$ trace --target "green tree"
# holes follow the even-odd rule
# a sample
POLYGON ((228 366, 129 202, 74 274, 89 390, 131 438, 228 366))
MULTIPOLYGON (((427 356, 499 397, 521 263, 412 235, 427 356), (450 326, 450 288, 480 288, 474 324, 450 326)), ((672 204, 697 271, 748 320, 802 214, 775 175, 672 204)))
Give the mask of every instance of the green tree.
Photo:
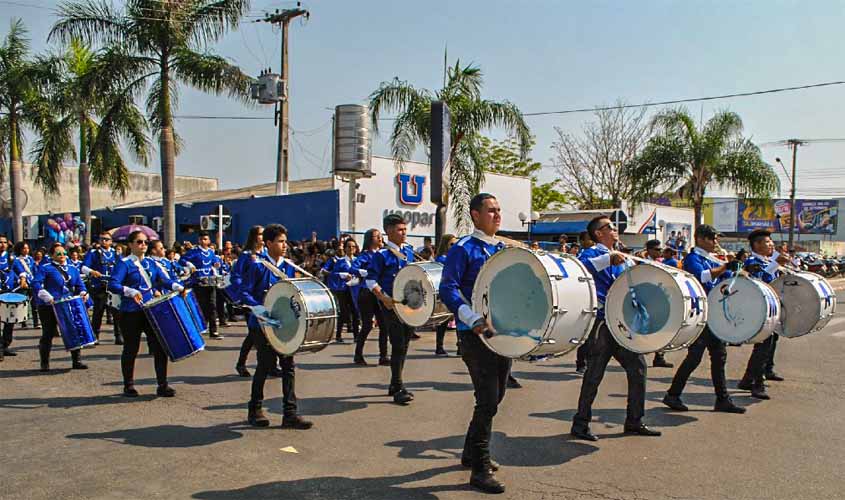
POLYGON ((378 132, 379 121, 384 111, 397 113, 390 139, 393 156, 401 162, 410 158, 417 145, 429 146, 430 142, 429 130, 432 101, 444 101, 449 107, 451 114, 451 145, 448 168, 444 175, 444 189, 448 203, 460 229, 465 229, 469 226, 468 201, 478 191, 483 179, 484 171, 480 159, 482 131, 498 127, 515 136, 521 156, 525 156, 529 150, 530 132, 519 109, 513 103, 484 100, 481 95, 483 80, 481 69, 471 64, 462 67, 459 60, 447 69, 444 87, 436 92, 417 88, 397 78, 382 83, 370 96, 370 108, 373 127, 378 132))
POLYGON ((248 103, 250 78, 224 58, 206 51, 207 45, 218 40, 229 30, 236 27, 249 7, 249 0, 187 0, 183 1, 129 0, 119 9, 104 1, 63 2, 58 9, 59 20, 49 34, 68 42, 72 38, 78 38, 89 43, 99 42, 107 46, 123 47, 132 57, 139 70, 131 85, 147 83, 146 107, 150 124, 159 141, 163 198, 163 216, 164 228, 162 238, 167 244, 175 241, 175 158, 178 151, 179 139, 174 129, 173 111, 178 101, 178 85, 182 84, 217 95, 225 94, 248 103))
POLYGON ((718 112, 699 130, 686 109, 681 108, 662 112, 653 118, 652 123, 656 133, 637 157, 625 167, 634 187, 632 201, 641 202, 651 199, 657 195, 673 192, 689 200, 694 209, 696 226, 701 222, 702 207, 706 191, 711 186, 730 187, 750 198, 769 199, 780 187, 778 177, 772 168, 762 160, 759 148, 748 139, 742 136, 743 124, 737 113, 726 111, 718 112))
MULTIPOLYGON (((91 183, 109 187, 115 196, 124 197, 128 186, 128 170, 120 151, 121 139, 125 140, 136 161, 147 167, 150 142, 146 133, 147 126, 145 118, 134 102, 134 98, 143 88, 140 82, 135 81, 138 61, 116 47, 97 52, 73 38, 59 61, 61 74, 51 93, 49 111, 39 124, 40 138, 35 147, 36 183, 41 185, 45 193, 57 193, 63 161, 78 157, 79 171, 79 203, 81 216, 87 227, 91 228, 91 183), (78 132, 78 154, 71 138, 74 131, 78 132)), ((90 243, 91 230, 85 235, 86 243, 90 243)))
MULTIPOLYGON (((480 143, 479 161, 486 172, 525 177, 530 178, 532 183, 532 210, 540 211, 559 205, 566 204, 569 200, 567 196, 557 189, 560 180, 544 183, 539 182, 538 175, 543 168, 542 164, 522 155, 517 141, 512 138, 501 141, 497 141, 481 136, 480 143)), ((531 136, 529 143, 529 148, 533 148, 535 141, 531 136)))

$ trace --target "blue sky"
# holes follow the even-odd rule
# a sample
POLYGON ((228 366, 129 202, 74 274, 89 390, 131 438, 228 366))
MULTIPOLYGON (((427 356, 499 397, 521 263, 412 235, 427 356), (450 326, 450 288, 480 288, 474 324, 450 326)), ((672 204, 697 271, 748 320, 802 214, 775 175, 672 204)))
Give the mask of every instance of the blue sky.
MULTIPOLYGON (((741 92, 845 79, 845 45, 841 31, 845 21, 845 3, 834 1, 795 2, 770 0, 730 2, 660 1, 643 2, 615 1, 566 2, 546 0, 524 1, 322 1, 303 2, 312 13, 308 22, 291 24, 291 126, 295 130, 291 153, 293 178, 319 177, 329 173, 330 109, 338 104, 361 103, 381 82, 397 76, 423 88, 437 88, 442 82, 443 49, 448 44, 449 59, 478 63, 486 75, 485 98, 510 100, 527 113, 603 105, 622 100, 635 103, 741 92)), ((177 127, 186 145, 176 164, 179 174, 219 177, 226 188, 273 181, 277 135, 271 121, 179 120, 177 127)), ((742 115, 748 135, 760 143, 789 138, 845 138, 842 112, 845 107, 845 85, 834 87, 689 105, 691 111, 706 118, 719 109, 730 109, 742 115)), ((279 35, 267 23, 246 23, 210 49, 230 58, 248 73, 257 75, 263 66, 279 67, 279 35)), ((845 143, 812 145, 799 150, 799 195, 821 196, 845 192, 843 179, 845 143)), ((252 107, 182 88, 178 115, 273 115, 270 107, 252 107)), ((574 133, 591 117, 589 113, 529 118, 529 124, 538 140, 532 157, 549 164, 555 126, 574 133)), ((48 9, 0 4, 0 35, 7 33, 9 17, 22 17, 30 30, 35 51, 46 49, 45 37, 55 19, 48 9)), ((250 14, 292 6, 293 2, 259 0, 253 3, 250 14)), ((766 147, 763 151, 767 161, 790 156, 786 148, 766 147)), ((55 0, 15 0, 30 5, 51 7, 55 0)), ((384 140, 377 142, 375 153, 388 154, 384 140)), ((157 155, 151 168, 159 169, 157 155)))

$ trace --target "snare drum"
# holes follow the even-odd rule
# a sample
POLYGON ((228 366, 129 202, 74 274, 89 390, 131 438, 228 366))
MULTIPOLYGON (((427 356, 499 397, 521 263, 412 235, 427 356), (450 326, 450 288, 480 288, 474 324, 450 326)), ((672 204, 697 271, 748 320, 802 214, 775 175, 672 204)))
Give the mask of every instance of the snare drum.
POLYGON ((197 300, 194 292, 189 288, 186 295, 184 298, 188 308, 192 315, 194 321, 199 327, 201 335, 208 332, 208 325, 197 300))
POLYGON ((143 304, 143 309, 160 342, 171 361, 175 362, 189 357, 203 350, 206 344, 202 336, 203 324, 197 321, 187 301, 182 297, 180 292, 173 292, 153 299, 143 304))
POLYGON ((108 291, 107 292, 107 306, 114 309, 120 309, 121 304, 122 300, 122 295, 108 291))
POLYGON ((420 262, 418 263, 411 263, 401 269, 396 275, 393 288, 394 309, 398 317, 406 324, 413 327, 419 327, 427 325, 435 325, 447 320, 452 315, 439 298, 439 289, 443 268, 442 264, 435 262, 420 262))
POLYGON ((781 312, 780 301, 773 289, 761 280, 739 275, 735 280, 724 281, 712 289, 707 297, 710 308, 708 313, 707 324, 711 332, 719 339, 730 344, 754 344, 762 342, 771 336, 778 324, 781 312))
POLYGON ((96 340, 83 299, 77 296, 73 296, 54 302, 52 306, 63 342, 67 351, 74 351, 95 344, 96 340))
POLYGON ((200 276, 196 278, 196 282, 197 286, 210 287, 220 287, 220 283, 222 283, 222 277, 217 275, 212 275, 210 276, 200 276))
POLYGON ((585 341, 593 325, 597 310, 597 301, 594 281, 582 263, 572 256, 533 251, 523 248, 506 248, 492 255, 480 270, 472 292, 472 309, 490 320, 496 335, 490 338, 481 337, 488 348, 502 356, 531 361, 562 355, 576 348, 585 341))
POLYGON ((0 322, 8 324, 14 324, 26 321, 29 317, 29 311, 28 298, 26 295, 15 293, 4 293, 0 295, 0 322))
POLYGON ((633 352, 644 354, 661 351, 672 351, 686 348, 694 342, 704 329, 707 319, 707 296, 701 284, 690 274, 684 271, 651 264, 640 264, 625 270, 611 286, 606 297, 605 308, 606 323, 615 340, 623 347, 633 352))
POLYGON ((808 272, 797 272, 781 275, 770 284, 780 298, 782 313, 781 319, 775 330, 776 333, 789 338, 802 336, 822 329, 832 318, 835 312, 837 300, 836 295, 828 281, 816 274, 808 272))
POLYGON ((272 348, 280 354, 289 356, 298 353, 319 351, 330 343, 335 333, 336 322, 338 318, 337 306, 333 295, 323 283, 314 278, 301 278, 276 282, 265 295, 264 306, 272 318, 281 321, 281 326, 277 328, 267 324, 262 324, 262 330, 272 348))

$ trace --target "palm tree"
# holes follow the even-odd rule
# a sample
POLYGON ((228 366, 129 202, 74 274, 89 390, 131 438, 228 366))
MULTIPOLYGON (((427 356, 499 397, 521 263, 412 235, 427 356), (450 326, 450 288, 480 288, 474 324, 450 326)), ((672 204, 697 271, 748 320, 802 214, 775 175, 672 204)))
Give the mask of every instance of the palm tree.
POLYGON ((725 111, 717 113, 699 130, 686 108, 663 111, 651 120, 656 133, 649 141, 643 150, 630 164, 626 165, 627 176, 634 184, 632 201, 637 202, 647 201, 659 194, 672 191, 689 200, 694 209, 696 226, 701 223, 702 207, 706 190, 714 186, 729 187, 754 199, 769 199, 780 187, 778 177, 772 168, 762 160, 759 148, 748 139, 742 136, 743 123, 736 113, 725 111))
POLYGON ((89 43, 100 42, 107 46, 120 46, 130 54, 138 68, 137 77, 128 85, 148 84, 146 105, 149 121, 159 140, 163 198, 163 241, 171 244, 175 239, 175 159, 180 142, 173 125, 173 111, 177 103, 178 83, 218 95, 224 93, 248 103, 250 78, 224 58, 205 51, 206 46, 222 37, 230 29, 236 27, 244 13, 249 9, 249 0, 185 0, 181 1, 161 0, 129 0, 119 9, 104 1, 89 0, 61 4, 58 9, 59 19, 49 35, 67 41, 72 38, 79 38, 89 43))
POLYGON ((382 83, 379 88, 370 95, 370 109, 373 128, 377 132, 382 112, 393 112, 397 113, 390 139, 392 154, 400 163, 410 158, 418 144, 426 146, 430 144, 430 125, 431 103, 435 101, 445 101, 451 113, 451 145, 448 170, 444 174, 446 197, 459 228, 466 229, 469 224, 468 201, 478 191, 484 175, 484 163, 481 159, 482 141, 482 131, 499 126, 515 137, 521 156, 526 157, 531 145, 531 135, 520 110, 512 103, 486 100, 481 98, 482 70, 471 64, 461 67, 459 59, 454 66, 448 68, 443 88, 435 92, 417 88, 397 78, 382 83))
MULTIPOLYGON (((143 88, 140 83, 130 86, 138 69, 136 60, 117 47, 95 52, 77 39, 72 39, 60 60, 61 77, 54 87, 48 111, 40 122, 40 138, 34 147, 36 172, 35 179, 45 193, 58 193, 62 161, 78 156, 71 138, 73 131, 78 131, 79 189, 79 203, 81 216, 87 227, 91 228, 91 184, 109 187, 115 197, 125 197, 128 186, 128 170, 120 151, 120 139, 124 139, 137 162, 147 166, 150 143, 146 133, 146 120, 134 102, 134 98, 143 88), (96 115, 103 118, 99 123, 95 120, 96 115)), ((91 230, 85 233, 85 242, 90 244, 91 230)))
POLYGON ((23 128, 36 126, 43 107, 41 102, 42 88, 49 81, 52 69, 52 61, 45 59, 31 58, 29 54, 30 47, 27 30, 20 19, 13 19, 9 32, 0 47, 0 110, 4 113, 0 117, 0 157, 4 157, 0 165, 4 167, 6 151, 9 155, 9 179, 12 204, 12 222, 13 236, 16 241, 23 241, 23 225, 22 216, 23 208, 22 189, 23 175, 22 152, 24 148, 23 128))

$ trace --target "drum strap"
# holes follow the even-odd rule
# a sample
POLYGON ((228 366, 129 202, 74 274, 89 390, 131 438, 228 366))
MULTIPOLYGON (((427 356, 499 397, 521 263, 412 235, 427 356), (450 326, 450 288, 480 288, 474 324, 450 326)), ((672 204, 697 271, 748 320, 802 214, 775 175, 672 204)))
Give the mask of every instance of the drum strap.
POLYGON ((69 274, 62 267, 58 265, 54 265, 54 266, 62 276, 64 281, 63 290, 69 293, 70 293, 69 287, 69 283, 70 279, 69 274))
POLYGON ((258 261, 272 272, 276 276, 282 280, 287 280, 290 278, 279 269, 279 268, 263 259, 258 261))
POLYGON ((21 263, 24 268, 25 272, 30 275, 32 275, 32 273, 28 264, 27 263, 26 259, 22 258, 21 259, 21 263))
POLYGON ((148 289, 152 289, 151 279, 147 272, 143 267, 139 259, 130 259, 138 269, 143 280, 148 288, 148 289))
POLYGON ((406 256, 401 252, 389 246, 385 247, 401 261, 407 262, 408 260, 406 256))

